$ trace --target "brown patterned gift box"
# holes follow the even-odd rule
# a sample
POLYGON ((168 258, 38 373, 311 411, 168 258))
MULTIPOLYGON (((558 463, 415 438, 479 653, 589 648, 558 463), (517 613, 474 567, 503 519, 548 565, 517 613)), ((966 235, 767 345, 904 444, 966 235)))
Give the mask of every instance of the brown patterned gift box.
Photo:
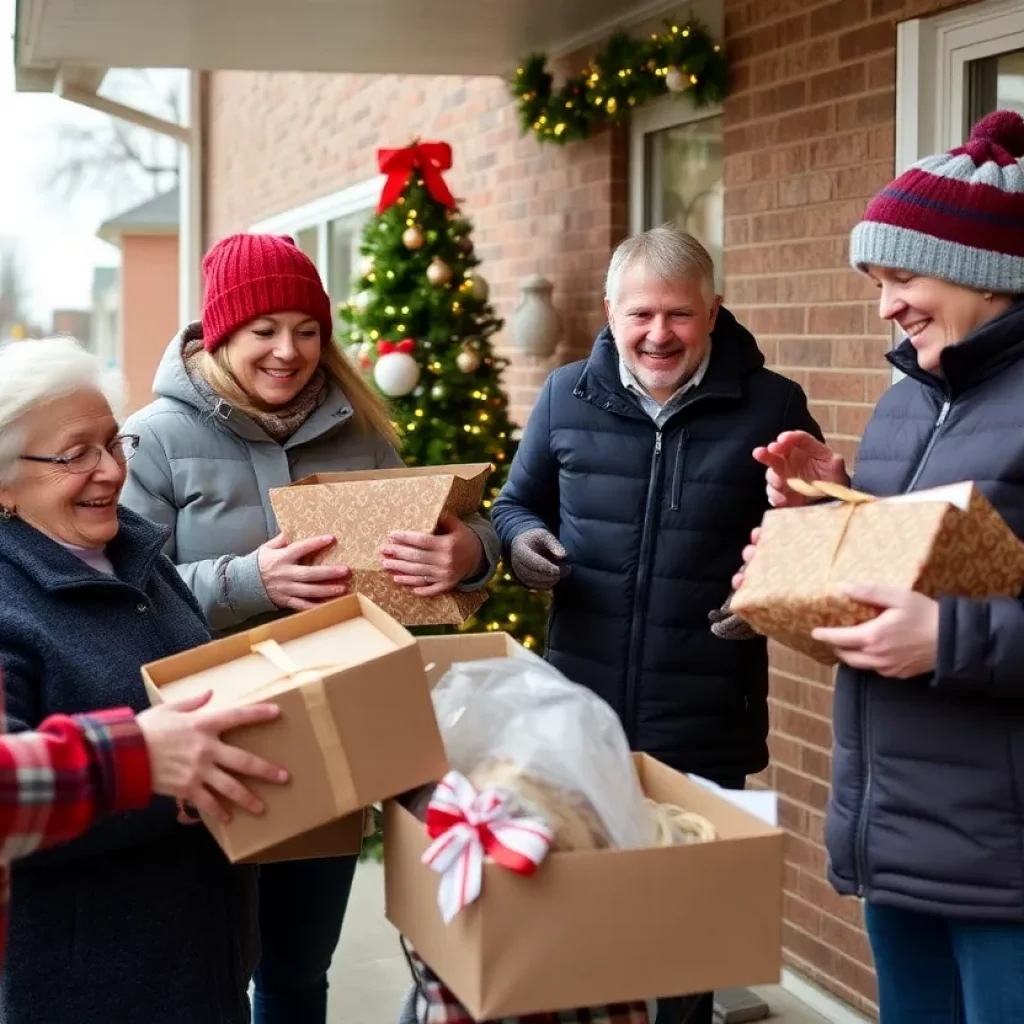
POLYGON ((345 564, 352 570, 353 590, 366 596, 405 626, 459 624, 470 618, 488 598, 486 589, 470 593, 455 592, 433 597, 416 596, 411 589, 394 583, 389 573, 381 568, 380 549, 394 530, 433 533, 444 515, 462 516, 478 511, 491 467, 488 463, 315 474, 286 487, 271 489, 270 500, 279 525, 292 541, 331 534, 338 542, 315 560, 319 564, 345 564))
POLYGON ((878 500, 830 483, 810 485, 790 482, 812 496, 838 498, 838 503, 768 511, 764 518, 755 554, 746 570, 743 585, 732 597, 729 609, 763 634, 828 666, 837 662, 830 648, 810 638, 816 627, 855 625, 876 617, 879 611, 837 593, 839 584, 865 583, 912 589, 932 597, 946 595, 981 598, 1019 595, 1024 585, 1024 546, 974 484, 967 482, 878 500))

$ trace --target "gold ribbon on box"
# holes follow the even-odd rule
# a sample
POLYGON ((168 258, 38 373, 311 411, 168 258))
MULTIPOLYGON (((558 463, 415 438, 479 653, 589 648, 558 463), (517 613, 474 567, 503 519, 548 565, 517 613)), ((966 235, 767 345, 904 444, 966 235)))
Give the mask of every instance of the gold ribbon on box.
POLYGON ((357 799, 342 742, 333 718, 324 686, 324 677, 344 667, 338 663, 303 667, 298 665, 275 640, 255 642, 250 648, 252 653, 262 656, 280 671, 281 675, 260 687, 249 696, 272 688, 285 681, 290 681, 298 686, 309 715, 310 723, 322 754, 327 780, 339 818, 352 813, 358 806, 357 799))
POLYGON ((791 478, 786 481, 790 489, 802 496, 813 499, 830 498, 843 503, 845 515, 829 558, 829 577, 834 566, 854 515, 860 506, 877 501, 875 497, 839 484, 827 481, 816 481, 810 482, 797 478, 791 478))

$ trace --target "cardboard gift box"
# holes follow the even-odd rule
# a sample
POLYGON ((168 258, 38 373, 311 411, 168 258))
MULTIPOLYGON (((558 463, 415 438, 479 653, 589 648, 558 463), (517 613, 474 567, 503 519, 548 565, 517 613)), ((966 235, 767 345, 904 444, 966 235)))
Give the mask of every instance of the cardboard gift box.
POLYGON ((229 825, 204 816, 205 823, 232 863, 254 863, 358 853, 364 830, 364 809, 379 801, 441 777, 448 766, 415 638, 363 595, 352 595, 144 666, 141 673, 152 702, 177 701, 212 689, 209 709, 272 701, 281 708, 278 720, 228 733, 228 741, 287 769, 292 777, 287 784, 248 783, 266 804, 260 816, 235 807, 229 825))
POLYGON ((723 795, 643 755, 634 756, 643 790, 653 799, 681 806, 710 820, 719 838, 709 842, 635 850, 550 853, 530 878, 485 862, 480 896, 444 925, 438 906, 438 875, 420 861, 430 843, 424 824, 397 800, 384 805, 386 916, 476 1020, 488 1020, 586 1006, 668 997, 731 987, 778 982, 781 971, 783 841, 781 830, 740 808, 723 795))
POLYGON ((534 658, 538 656, 521 645, 509 634, 499 631, 420 637, 417 641, 423 662, 428 685, 433 689, 453 664, 496 658, 534 658))
POLYGON ((824 626, 852 626, 876 617, 879 610, 854 601, 836 592, 841 583, 865 583, 911 589, 931 597, 942 595, 978 598, 1019 595, 1024 585, 1024 545, 973 483, 966 482, 879 499, 833 484, 807 486, 808 494, 836 498, 839 502, 768 511, 764 517, 755 554, 746 569, 743 585, 732 597, 729 609, 763 634, 830 666, 837 660, 830 648, 812 639, 811 630, 824 626))
POLYGON ((411 589, 394 583, 390 574, 381 568, 380 550, 394 530, 434 533, 443 515, 463 516, 479 511, 490 467, 487 463, 433 467, 423 467, 314 474, 286 487, 270 489, 270 501, 280 527, 292 541, 323 535, 334 535, 336 544, 313 560, 317 564, 342 564, 351 568, 353 589, 367 596, 405 626, 460 624, 470 618, 487 601, 487 589, 466 593, 458 591, 431 597, 416 596, 411 589))

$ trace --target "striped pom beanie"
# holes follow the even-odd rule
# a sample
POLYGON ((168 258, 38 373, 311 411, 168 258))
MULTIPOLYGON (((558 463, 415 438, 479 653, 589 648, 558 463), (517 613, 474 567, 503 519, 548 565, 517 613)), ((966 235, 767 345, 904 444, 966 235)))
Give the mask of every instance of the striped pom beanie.
POLYGON ((977 122, 964 146, 921 160, 872 199, 861 222, 851 232, 850 261, 861 272, 871 265, 937 278, 973 289, 1013 295, 1024 294, 1024 174, 1019 161, 1024 155, 1024 119, 1015 112, 1000 109, 977 122))
POLYGON ((212 247, 204 258, 202 267, 205 285, 202 314, 203 344, 211 353, 239 328, 261 316, 289 312, 303 313, 320 322, 321 340, 331 339, 333 332, 332 306, 315 265, 295 244, 291 237, 260 234, 236 234, 223 239, 212 247))

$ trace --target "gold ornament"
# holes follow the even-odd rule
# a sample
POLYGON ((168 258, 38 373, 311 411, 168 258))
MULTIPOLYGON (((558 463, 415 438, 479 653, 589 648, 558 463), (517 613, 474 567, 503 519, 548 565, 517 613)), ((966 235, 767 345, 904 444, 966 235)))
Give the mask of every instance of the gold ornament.
POLYGON ((475 372, 479 367, 481 362, 480 357, 476 352, 469 348, 463 348, 456 358, 456 365, 461 372, 468 374, 475 372))
POLYGON ((358 266, 358 272, 362 278, 368 277, 374 270, 375 264, 373 255, 367 254, 361 257, 358 266))
POLYGON ((436 256, 427 268, 426 275, 428 280, 432 285, 441 286, 448 284, 452 278, 452 271, 449 265, 443 260, 436 256))
POLYGON ((406 248, 413 250, 419 250, 424 244, 425 240, 423 230, 417 225, 411 225, 403 232, 402 241, 406 248))
POLYGON ((471 293, 474 299, 482 302, 487 300, 489 293, 489 283, 481 276, 475 274, 472 280, 472 289, 471 293))

